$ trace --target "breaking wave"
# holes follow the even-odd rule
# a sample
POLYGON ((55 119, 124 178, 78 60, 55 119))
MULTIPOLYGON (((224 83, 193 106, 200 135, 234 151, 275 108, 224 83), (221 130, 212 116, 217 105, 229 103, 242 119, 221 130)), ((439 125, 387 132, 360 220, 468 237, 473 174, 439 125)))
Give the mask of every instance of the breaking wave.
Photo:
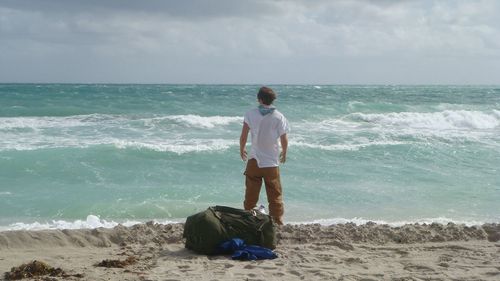
POLYGON ((162 117, 166 119, 174 121, 191 126, 196 127, 209 128, 213 128, 217 126, 226 125, 233 123, 241 123, 244 119, 240 117, 222 116, 213 116, 203 117, 198 115, 194 115, 188 114, 190 115, 177 115, 162 117))
MULTIPOLYGON (((89 215, 83 220, 68 221, 64 220, 53 220, 45 222, 40 222, 26 223, 20 222, 14 223, 4 226, 0 226, 0 231, 31 230, 49 230, 78 229, 111 228, 120 225, 127 226, 127 227, 143 223, 146 221, 126 220, 118 222, 113 220, 108 220, 102 219, 98 216, 94 215, 89 215)), ((469 226, 481 225, 490 221, 456 220, 455 220, 444 217, 437 217, 435 218, 426 218, 404 221, 396 221, 374 220, 359 218, 343 218, 321 219, 310 221, 292 221, 286 223, 293 224, 318 224, 326 226, 332 225, 352 223, 356 225, 363 225, 369 223, 373 223, 398 227, 409 224, 430 224, 434 223, 445 224, 451 223, 462 224, 469 226)), ((184 218, 180 219, 164 220, 153 220, 153 222, 162 224, 177 223, 184 222, 184 218)))
POLYGON ((132 125, 138 122, 147 125, 156 124, 159 122, 167 120, 175 123, 192 127, 209 128, 213 128, 217 126, 224 126, 233 123, 242 122, 243 118, 234 116, 202 116, 189 114, 187 115, 173 115, 146 117, 121 115, 96 114, 91 114, 87 115, 78 115, 62 117, 0 117, 0 130, 19 129, 24 129, 28 128, 33 130, 52 128, 56 129, 69 128, 83 126, 93 126, 97 125, 102 126, 111 125, 120 126, 132 125))
POLYGON ((120 115, 93 114, 62 117, 28 117, 0 118, 0 151, 16 150, 18 151, 57 148, 86 148, 95 146, 108 145, 114 146, 120 149, 127 148, 146 149, 163 152, 172 152, 180 154, 192 152, 209 151, 223 151, 236 144, 236 137, 230 136, 226 140, 227 132, 213 132, 215 127, 225 126, 235 122, 240 122, 243 118, 227 116, 212 116, 204 117, 196 115, 173 115, 146 117, 120 115))
POLYGON ((12 142, 8 143, 0 143, 1 145, 0 151, 14 150, 19 151, 44 149, 65 148, 87 148, 97 146, 105 146, 107 145, 115 147, 119 149, 143 149, 161 152, 170 152, 178 154, 182 154, 194 152, 206 152, 223 151, 228 149, 232 146, 237 144, 236 140, 213 139, 197 139, 180 141, 164 140, 158 140, 158 142, 150 142, 134 140, 110 139, 77 139, 69 138, 67 139, 59 139, 58 141, 50 143, 44 143, 40 140, 36 140, 32 142, 28 140, 21 143, 12 142))
POLYGON ((291 142, 291 146, 303 147, 307 148, 323 150, 332 151, 356 151, 360 149, 372 146, 381 146, 402 145, 407 144, 407 142, 397 141, 374 141, 362 143, 352 143, 330 144, 321 144, 309 143, 300 141, 298 142, 291 142))
POLYGON ((406 128, 438 130, 457 129, 493 129, 500 126, 500 111, 493 110, 489 113, 477 111, 456 110, 458 111, 445 110, 440 112, 421 113, 417 112, 408 112, 375 114, 353 113, 349 115, 353 120, 366 122, 378 125, 406 128))
MULTIPOLYGON (((88 215, 85 220, 65 221, 67 220, 53 220, 46 222, 39 222, 27 223, 19 222, 10 224, 6 226, 0 226, 0 231, 17 230, 31 230, 70 229, 83 229, 106 228, 112 228, 118 225, 131 226, 138 224, 143 223, 143 221, 138 221, 126 220, 122 222, 117 222, 112 220, 108 220, 102 219, 98 216, 94 215, 88 215)), ((165 224, 179 222, 172 220, 162 220, 164 221, 155 220, 156 223, 160 223, 165 224)))

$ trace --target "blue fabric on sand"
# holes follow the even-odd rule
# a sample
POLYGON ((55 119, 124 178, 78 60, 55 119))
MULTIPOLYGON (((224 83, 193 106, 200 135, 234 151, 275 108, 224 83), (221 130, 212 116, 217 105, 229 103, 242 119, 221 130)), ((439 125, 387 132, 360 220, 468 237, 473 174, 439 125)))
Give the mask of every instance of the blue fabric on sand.
POLYGON ((267 248, 262 247, 253 245, 246 245, 242 239, 238 238, 234 238, 230 240, 222 243, 217 247, 217 253, 222 254, 232 254, 232 259, 239 260, 254 260, 269 259, 273 259, 278 257, 273 251, 267 248))

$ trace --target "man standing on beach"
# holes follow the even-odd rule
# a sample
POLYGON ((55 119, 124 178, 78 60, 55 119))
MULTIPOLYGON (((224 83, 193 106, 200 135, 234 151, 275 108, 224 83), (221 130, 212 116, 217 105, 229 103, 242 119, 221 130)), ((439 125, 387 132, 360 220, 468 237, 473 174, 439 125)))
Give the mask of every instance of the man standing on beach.
POLYGON ((267 87, 260 87, 257 97, 260 106, 247 112, 244 117, 244 121, 240 139, 240 155, 243 161, 248 160, 245 173, 246 178, 245 183, 246 187, 244 205, 244 209, 249 210, 255 208, 258 201, 262 184, 262 180, 264 180, 269 207, 269 214, 278 225, 283 225, 283 217, 284 211, 282 191, 279 169, 279 163, 285 163, 288 144, 287 134, 289 130, 288 120, 272 105, 277 96, 272 89, 267 87), (250 153, 247 157, 246 147, 248 132, 251 132, 251 148, 250 153), (278 141, 281 143, 281 154, 278 141))

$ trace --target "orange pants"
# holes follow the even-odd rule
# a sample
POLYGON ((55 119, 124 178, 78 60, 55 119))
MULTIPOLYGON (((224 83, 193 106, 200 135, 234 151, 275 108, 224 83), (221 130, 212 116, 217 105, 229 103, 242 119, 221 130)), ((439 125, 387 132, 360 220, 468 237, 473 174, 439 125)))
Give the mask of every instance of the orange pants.
POLYGON ((250 159, 247 163, 246 172, 245 170, 246 179, 245 183, 246 187, 244 205, 245 210, 250 210, 256 207, 259 197, 262 184, 262 180, 264 180, 269 207, 269 214, 278 225, 283 225, 284 204, 283 203, 282 189, 280 181, 279 167, 273 167, 259 168, 255 159, 250 159))

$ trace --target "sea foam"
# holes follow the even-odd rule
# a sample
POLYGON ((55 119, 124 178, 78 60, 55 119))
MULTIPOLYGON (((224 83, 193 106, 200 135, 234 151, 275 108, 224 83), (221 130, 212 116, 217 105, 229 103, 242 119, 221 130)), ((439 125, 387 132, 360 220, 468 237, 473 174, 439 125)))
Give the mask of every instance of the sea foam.
POLYGON ((333 225, 350 223, 354 223, 356 225, 362 225, 370 222, 382 225, 388 225, 394 227, 398 227, 409 224, 430 224, 434 223, 445 224, 451 223, 458 224, 462 224, 468 226, 473 226, 482 225, 486 223, 491 223, 495 221, 487 221, 465 220, 456 220, 444 217, 437 217, 435 218, 424 218, 412 220, 397 221, 373 220, 362 218, 350 218, 352 219, 344 218, 320 219, 307 222, 289 222, 292 224, 318 224, 326 226, 333 225))
POLYGON ((356 151, 360 149, 372 146, 382 146, 401 145, 408 144, 408 142, 396 141, 370 141, 362 143, 350 143, 334 144, 324 145, 326 144, 309 143, 301 141, 296 142, 291 142, 289 146, 296 147, 300 147, 316 149, 322 150, 333 151, 356 151))
POLYGON ((121 115, 97 114, 89 114, 87 115, 79 115, 59 117, 50 117, 46 116, 36 117, 0 117, 0 130, 25 128, 38 129, 54 128, 56 129, 76 127, 80 126, 105 125, 130 125, 131 122, 140 121, 149 124, 160 121, 168 120, 189 126, 205 128, 213 128, 217 126, 222 126, 237 122, 242 122, 242 117, 232 116, 202 116, 190 114, 186 115, 172 115, 145 117, 121 115))
POLYGON ((228 116, 209 116, 205 117, 197 115, 193 115, 189 114, 190 115, 180 115, 166 116, 162 118, 171 120, 185 124, 190 126, 206 128, 213 128, 220 125, 227 125, 231 123, 240 123, 244 120, 240 117, 228 116))
POLYGON ((498 111, 494 110, 488 113, 479 111, 475 111, 457 110, 458 111, 444 110, 446 111, 425 113, 417 112, 408 112, 390 113, 376 114, 354 113, 350 114, 351 119, 367 122, 378 125, 407 128, 440 130, 453 129, 494 129, 500 125, 500 115, 498 111))
POLYGON ((94 139, 90 138, 73 138, 69 137, 65 138, 51 138, 25 139, 21 142, 9 141, 6 140, 0 141, 0 151, 26 151, 44 149, 69 148, 75 148, 82 149, 99 146, 112 146, 118 149, 135 149, 142 150, 142 149, 160 152, 170 152, 178 154, 182 154, 196 152, 209 152, 224 151, 237 144, 237 140, 213 139, 187 139, 183 140, 139 139, 135 140, 131 139, 106 138, 98 138, 94 139))
MULTIPOLYGON (((88 215, 85 220, 66 221, 64 220, 54 220, 47 222, 43 222, 25 223, 21 222, 15 223, 5 226, 0 226, 0 231, 17 230, 39 230, 62 229, 81 229, 106 228, 112 228, 118 225, 131 226, 145 222, 143 221, 126 220, 122 222, 117 222, 112 220, 108 220, 102 219, 98 216, 94 215, 88 215)), ((180 221, 170 220, 152 220, 156 223, 160 223, 164 224, 181 222, 180 221)))
POLYGON ((69 117, 0 117, 0 130, 15 129, 21 129, 28 128, 33 129, 56 128, 73 127, 80 126, 84 125, 83 121, 87 118, 83 116, 73 116, 69 117))
MULTIPOLYGON (((0 226, 0 231, 30 230, 79 229, 110 228, 120 225, 127 226, 127 227, 147 222, 145 221, 125 220, 120 222, 102 219, 98 216, 94 215, 88 215, 85 220, 66 221, 64 220, 55 220, 44 222, 23 223, 23 222, 14 223, 4 226, 0 226)), ((341 218, 321 219, 309 221, 291 221, 285 223, 294 225, 303 224, 318 224, 326 226, 351 223, 358 225, 362 225, 371 222, 382 225, 387 225, 397 227, 409 224, 430 224, 434 223, 445 224, 451 223, 458 224, 462 224, 469 226, 481 225, 485 223, 490 223, 490 221, 456 220, 444 217, 428 218, 400 221, 394 221, 376 220, 354 217, 356 218, 341 218)), ((160 220, 156 219, 152 222, 161 224, 180 223, 184 222, 186 219, 180 219, 160 220)))
MULTIPOLYGON (((241 121, 242 117, 226 116, 170 115, 144 117, 131 115, 90 114, 64 117, 26 117, 0 118, 0 151, 18 150, 16 151, 59 148, 87 148, 95 146, 110 145, 120 149, 128 148, 147 149, 162 152, 172 152, 180 154, 192 152, 213 151, 223 151, 236 144, 236 136, 230 139, 218 138, 216 134, 210 134, 208 138, 206 133, 218 126, 222 126, 241 121), (191 127, 189 130, 181 126, 191 127), (174 124, 181 125, 175 128, 174 124)), ((225 137, 228 133, 218 133, 225 137)))
POLYGON ((121 149, 133 148, 138 149, 146 149, 161 152, 171 152, 179 154, 194 152, 224 151, 237 144, 235 140, 214 139, 210 139, 198 140, 194 139, 194 140, 179 142, 169 143, 167 142, 151 143, 134 141, 116 140, 113 143, 114 146, 121 149))

